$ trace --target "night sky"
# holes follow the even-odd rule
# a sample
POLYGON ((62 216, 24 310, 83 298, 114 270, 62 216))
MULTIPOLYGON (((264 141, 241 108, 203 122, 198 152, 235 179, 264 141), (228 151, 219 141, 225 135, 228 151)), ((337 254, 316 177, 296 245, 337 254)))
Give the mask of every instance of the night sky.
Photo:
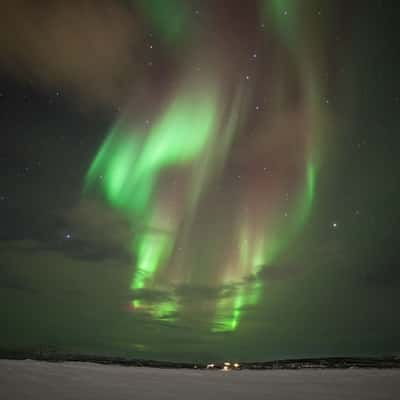
POLYGON ((236 0, 37 1, 4 0, 0 7, 0 347, 4 349, 49 349, 57 351, 171 360, 260 360, 302 357, 394 355, 400 353, 399 187, 400 169, 399 148, 400 87, 397 2, 372 0, 360 7, 354 1, 236 0))

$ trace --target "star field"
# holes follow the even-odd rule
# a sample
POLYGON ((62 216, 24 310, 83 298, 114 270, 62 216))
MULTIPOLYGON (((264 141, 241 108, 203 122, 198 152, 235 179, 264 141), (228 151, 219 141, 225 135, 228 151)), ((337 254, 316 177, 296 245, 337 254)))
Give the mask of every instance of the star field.
POLYGON ((162 359, 186 360, 278 358, 304 356, 395 354, 398 350, 399 323, 395 306, 399 300, 398 245, 399 201, 398 116, 400 100, 395 9, 387 2, 374 2, 360 10, 353 2, 311 1, 304 5, 289 1, 180 1, 83 2, 79 5, 57 1, 53 4, 6 0, 0 7, 0 49, 0 296, 1 345, 8 348, 51 348, 162 359))

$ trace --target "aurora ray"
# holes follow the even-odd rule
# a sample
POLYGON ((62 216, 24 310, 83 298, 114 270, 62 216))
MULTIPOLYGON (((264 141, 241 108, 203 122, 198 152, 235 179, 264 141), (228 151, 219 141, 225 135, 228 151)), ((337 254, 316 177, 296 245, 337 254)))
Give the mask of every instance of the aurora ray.
MULTIPOLYGON (((290 20, 282 18, 282 11, 294 5, 288 1, 260 2, 262 18, 268 17, 287 46, 287 51, 277 56, 288 58, 295 67, 295 78, 302 96, 293 110, 286 110, 282 102, 286 89, 285 72, 276 67, 274 80, 259 76, 259 85, 267 87, 273 100, 267 112, 259 112, 256 121, 248 128, 256 87, 246 79, 227 92, 228 81, 211 62, 198 77, 184 77, 147 129, 140 128, 140 116, 119 119, 102 144, 87 173, 84 192, 99 191, 110 207, 120 210, 130 223, 132 232, 131 247, 133 270, 130 285, 133 309, 148 312, 156 319, 167 321, 185 317, 185 300, 179 296, 179 287, 195 284, 219 290, 220 296, 215 303, 206 305, 210 329, 214 332, 234 331, 239 326, 244 308, 257 305, 263 293, 263 283, 259 276, 260 271, 275 261, 301 230, 311 212, 314 197, 318 162, 316 143, 320 128, 317 100, 321 87, 312 77, 312 66, 296 51, 296 35, 284 27, 290 23, 294 31, 303 29, 296 17, 297 10, 290 8, 290 20), (141 294, 147 291, 160 291, 169 293, 166 299, 151 302, 141 294), (228 165, 240 165, 246 174, 233 176, 228 165), (242 185, 232 192, 232 178, 242 185), (252 135, 251 147, 248 144, 247 133, 252 135), (215 203, 209 200, 220 197, 225 199, 215 203), (221 197, 220 192, 230 193, 230 197, 221 197), (274 171, 273 176, 267 175, 270 169, 274 171)), ((167 42, 176 41, 184 25, 188 23, 187 11, 172 1, 171 6, 177 7, 177 25, 169 28, 156 2, 142 3, 146 13, 150 13, 154 24, 167 42)))

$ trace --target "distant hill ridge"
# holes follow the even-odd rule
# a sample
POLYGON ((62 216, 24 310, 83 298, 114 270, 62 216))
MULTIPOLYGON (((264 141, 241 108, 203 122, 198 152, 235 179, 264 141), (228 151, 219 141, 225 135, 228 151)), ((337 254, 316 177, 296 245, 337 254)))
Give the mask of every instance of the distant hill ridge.
MULTIPOLYGON (((206 369, 210 369, 210 364, 204 363, 197 363, 153 360, 108 356, 101 356, 86 354, 79 354, 65 353, 49 350, 8 350, 0 349, 0 359, 21 360, 31 359, 32 360, 52 362, 88 362, 102 364, 110 364, 141 367, 167 368, 206 369)), ((288 359, 269 361, 245 362, 241 362, 239 368, 234 369, 300 369, 304 368, 325 369, 369 368, 389 369, 394 368, 400 368, 400 356, 388 356, 384 357, 367 357, 363 358, 351 357, 303 358, 305 359, 288 359)), ((212 369, 224 369, 224 362, 214 362, 210 360, 213 364, 212 369)))

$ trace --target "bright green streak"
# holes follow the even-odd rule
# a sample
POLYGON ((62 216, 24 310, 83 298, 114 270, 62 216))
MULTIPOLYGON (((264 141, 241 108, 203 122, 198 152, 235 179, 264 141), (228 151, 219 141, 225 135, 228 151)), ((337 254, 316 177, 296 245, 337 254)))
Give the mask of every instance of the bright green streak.
POLYGON ((241 314, 241 309, 244 303, 243 288, 239 287, 236 291, 237 292, 233 298, 224 298, 220 299, 217 306, 216 315, 212 329, 213 332, 225 332, 234 331, 237 327, 241 314))
POLYGON ((150 205, 149 202, 158 178, 162 171, 169 167, 183 165, 193 160, 205 149, 215 123, 216 111, 216 100, 212 93, 194 96, 181 96, 176 99, 163 116, 153 127, 145 140, 138 134, 130 131, 129 136, 122 136, 120 130, 115 130, 106 140, 92 163, 86 178, 86 188, 93 186, 98 178, 103 175, 102 189, 111 205, 128 212, 133 211, 141 217, 146 217, 150 205))
POLYGON ((194 159, 205 146, 209 137, 215 118, 216 105, 214 96, 207 95, 197 99, 187 96, 176 100, 165 115, 153 128, 149 139, 143 153, 143 157, 140 161, 138 169, 149 170, 154 168, 154 166, 161 167, 172 165, 183 164, 194 159))
MULTIPOLYGON (((168 167, 176 165, 182 165, 194 159, 205 147, 214 123, 216 105, 207 98, 196 101, 185 97, 175 101, 165 115, 153 128, 140 156, 135 164, 131 174, 130 181, 134 189, 129 190, 129 197, 135 210, 141 210, 148 202, 148 195, 144 198, 140 196, 139 203, 134 195, 135 188, 138 193, 149 193, 153 190, 153 186, 156 182, 155 176, 168 167)), ((138 258, 137 271, 131 285, 132 290, 143 286, 164 262, 172 249, 173 238, 150 235, 144 235, 133 248, 138 258)))
MULTIPOLYGON (((212 88, 203 87, 177 96, 164 113, 145 136, 135 131, 126 132, 121 124, 117 125, 104 142, 88 171, 85 188, 89 189, 94 186, 99 186, 110 206, 123 211, 138 225, 145 227, 139 232, 135 232, 135 237, 132 243, 132 251, 136 259, 136 270, 130 285, 132 290, 142 289, 152 284, 152 279, 160 267, 164 266, 172 252, 175 240, 175 226, 168 221, 168 215, 158 209, 157 200, 152 197, 160 177, 168 168, 186 165, 198 159, 211 144, 211 137, 216 125, 217 101, 216 95, 212 88)), ((170 301, 148 307, 155 318, 164 319, 176 311, 176 302, 170 301)), ((136 299, 132 301, 134 307, 142 307, 145 301, 136 299)))
POLYGON ((225 298, 220 299, 217 304, 216 313, 212 329, 213 332, 230 332, 237 329, 242 316, 244 306, 257 304, 262 286, 261 282, 256 279, 249 284, 243 284, 235 289, 235 293, 233 297, 225 298))
POLYGON ((233 307, 233 314, 231 319, 232 320, 228 323, 231 330, 235 330, 237 327, 241 314, 242 310, 241 309, 244 303, 244 297, 242 293, 241 294, 242 290, 239 290, 239 294, 235 297, 233 307))
POLYGON ((148 280, 153 276, 157 269, 165 260, 169 256, 172 249, 172 241, 169 235, 149 233, 148 234, 142 235, 138 237, 133 247, 136 252, 138 260, 138 267, 132 282, 131 285, 131 289, 143 289, 147 280, 148 280))
POLYGON ((123 193, 131 165, 137 153, 138 148, 133 136, 132 138, 126 139, 121 143, 120 142, 118 149, 115 153, 115 155, 110 157, 109 162, 110 167, 105 172, 104 181, 108 189, 107 194, 109 201, 116 206, 123 206, 123 196, 120 194, 123 193))
POLYGON ((159 303, 152 313, 153 317, 156 319, 173 322, 176 318, 175 317, 178 307, 177 308, 176 302, 171 300, 172 301, 168 301, 160 303, 159 303))
POLYGON ((174 299, 169 300, 157 303, 158 304, 147 304, 143 301, 138 299, 134 299, 131 303, 134 309, 143 309, 152 315, 152 317, 158 320, 168 321, 172 322, 176 320, 176 315, 178 308, 176 300, 174 299))
MULTIPOLYGON (((162 194, 155 194, 161 175, 173 167, 182 167, 199 162, 193 173, 194 178, 188 193, 188 219, 193 219, 196 204, 209 176, 217 171, 226 158, 239 122, 241 94, 236 97, 225 127, 218 127, 226 133, 221 135, 218 142, 213 136, 217 123, 217 95, 210 85, 183 90, 172 101, 147 133, 124 128, 123 123, 117 124, 104 142, 93 161, 86 177, 86 189, 98 186, 110 206, 124 212, 133 223, 132 252, 136 260, 136 268, 130 286, 133 291, 151 287, 157 272, 169 261, 176 239, 176 222, 168 223, 168 210, 158 209, 158 200, 162 201, 162 194), (134 230, 138 226, 144 227, 138 232, 134 230), (211 151, 215 146, 216 152, 211 151)), ((316 165, 310 152, 305 168, 303 186, 295 201, 289 217, 271 232, 268 220, 265 224, 266 232, 257 232, 256 239, 247 221, 243 221, 239 234, 239 276, 243 278, 245 271, 254 278, 249 282, 239 282, 232 297, 223 297, 217 302, 213 331, 218 332, 235 330, 240 322, 244 307, 256 304, 261 294, 262 283, 255 277, 262 267, 274 261, 304 225, 310 213, 315 193, 316 165)), ((184 1, 172 0, 141 0, 140 5, 151 23, 166 42, 175 43, 188 32, 188 14, 184 1)), ((299 4, 298 0, 263 0, 263 12, 270 17, 279 33, 295 56, 300 54, 296 47, 298 34, 301 29, 298 16, 299 4)), ((133 299, 132 304, 137 308, 146 308, 157 319, 172 320, 178 308, 175 300, 148 305, 143 299, 133 299)))
POLYGON ((213 331, 216 332, 227 332, 235 330, 241 318, 242 310, 243 306, 257 304, 261 293, 262 283, 256 276, 262 267, 268 267, 268 264, 273 261, 288 244, 304 225, 310 214, 315 194, 316 167, 311 161, 308 161, 305 168, 304 188, 300 193, 293 208, 289 226, 283 225, 277 229, 274 237, 265 240, 265 242, 258 242, 250 238, 250 227, 246 225, 242 227, 239 246, 239 266, 243 268, 250 265, 253 278, 252 283, 245 283, 236 290, 234 295, 230 298, 223 298, 218 301, 217 305, 213 331))

